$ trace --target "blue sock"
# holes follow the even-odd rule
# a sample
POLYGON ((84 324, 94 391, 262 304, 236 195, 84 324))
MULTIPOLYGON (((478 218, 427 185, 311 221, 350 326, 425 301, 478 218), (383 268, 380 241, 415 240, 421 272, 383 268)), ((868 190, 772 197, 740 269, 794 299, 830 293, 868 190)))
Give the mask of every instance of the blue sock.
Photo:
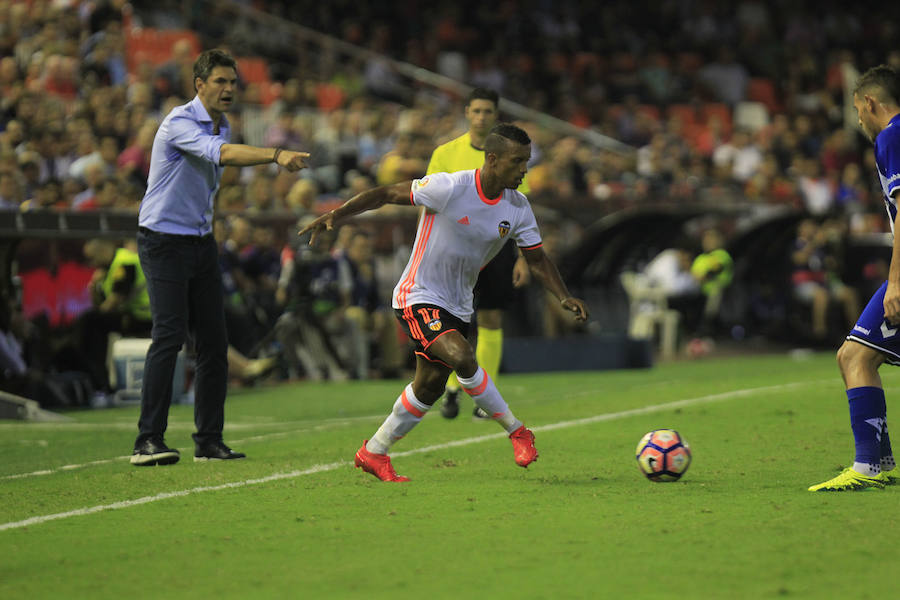
POLYGON ((896 462, 893 456, 890 440, 887 428, 885 428, 882 434, 881 445, 881 466, 883 471, 890 471, 896 466, 896 462))
POLYGON ((882 400, 881 410, 885 417, 885 424, 882 431, 880 446, 880 453, 882 470, 888 471, 893 469, 896 465, 892 450, 888 428, 886 420, 886 403, 882 400))
POLYGON ((880 465, 880 460, 885 427, 886 406, 884 392, 881 388, 873 387, 859 387, 846 390, 849 403, 851 426, 855 439, 856 455, 855 462, 870 465, 880 465))

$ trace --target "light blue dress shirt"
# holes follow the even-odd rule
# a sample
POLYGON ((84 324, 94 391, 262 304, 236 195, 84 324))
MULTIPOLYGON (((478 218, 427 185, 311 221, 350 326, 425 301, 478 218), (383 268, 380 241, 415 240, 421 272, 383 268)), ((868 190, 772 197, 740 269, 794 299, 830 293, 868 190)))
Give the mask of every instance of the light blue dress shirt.
POLYGON ((230 125, 226 117, 222 116, 218 134, 213 133, 213 122, 199 98, 195 97, 191 102, 174 108, 166 117, 157 131, 152 148, 147 190, 140 206, 139 226, 162 233, 199 236, 210 234, 212 229, 213 206, 224 166, 219 165, 221 146, 230 141, 230 125))

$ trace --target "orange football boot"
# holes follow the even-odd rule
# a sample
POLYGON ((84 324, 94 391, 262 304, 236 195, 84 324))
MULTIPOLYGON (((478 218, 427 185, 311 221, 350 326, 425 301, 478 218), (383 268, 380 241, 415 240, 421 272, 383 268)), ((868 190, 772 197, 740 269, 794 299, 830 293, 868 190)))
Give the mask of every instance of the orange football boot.
POLYGON ((526 467, 538 458, 538 453, 534 445, 534 434, 523 425, 509 435, 513 445, 515 461, 519 466, 526 467))
POLYGON ((355 466, 373 475, 382 481, 391 482, 407 482, 411 480, 407 477, 398 475, 392 466, 389 455, 372 453, 366 449, 367 439, 355 455, 355 466))

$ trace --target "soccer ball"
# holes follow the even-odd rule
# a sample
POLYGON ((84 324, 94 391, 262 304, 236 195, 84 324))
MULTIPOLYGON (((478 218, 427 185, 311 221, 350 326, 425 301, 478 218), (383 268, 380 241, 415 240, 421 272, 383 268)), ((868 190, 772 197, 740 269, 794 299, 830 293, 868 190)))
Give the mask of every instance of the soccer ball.
POLYGON ((691 451, 689 446, 676 430, 668 429, 658 429, 650 432, 643 436, 637 446, 636 457, 641 472, 649 479, 656 482, 674 481, 679 479, 687 470, 691 462, 691 451))

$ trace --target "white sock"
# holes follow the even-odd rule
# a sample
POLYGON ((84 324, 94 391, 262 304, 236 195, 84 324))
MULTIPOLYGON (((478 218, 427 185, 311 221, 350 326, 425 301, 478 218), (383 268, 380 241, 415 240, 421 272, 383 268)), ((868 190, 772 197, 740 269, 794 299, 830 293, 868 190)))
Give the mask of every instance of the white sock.
POLYGON ((392 445, 407 434, 410 430, 418 424, 431 407, 422 403, 416 398, 410 382, 405 388, 394 404, 393 409, 381 426, 367 443, 366 448, 369 452, 380 454, 387 454, 392 445))
POLYGON ((492 380, 481 366, 475 373, 471 378, 465 378, 457 375, 460 385, 472 398, 475 404, 500 424, 510 434, 523 425, 509 409, 507 404, 500 394, 492 380))
POLYGON ((863 475, 870 477, 874 477, 878 475, 881 471, 881 464, 873 464, 854 462, 853 469, 857 472, 863 475))

